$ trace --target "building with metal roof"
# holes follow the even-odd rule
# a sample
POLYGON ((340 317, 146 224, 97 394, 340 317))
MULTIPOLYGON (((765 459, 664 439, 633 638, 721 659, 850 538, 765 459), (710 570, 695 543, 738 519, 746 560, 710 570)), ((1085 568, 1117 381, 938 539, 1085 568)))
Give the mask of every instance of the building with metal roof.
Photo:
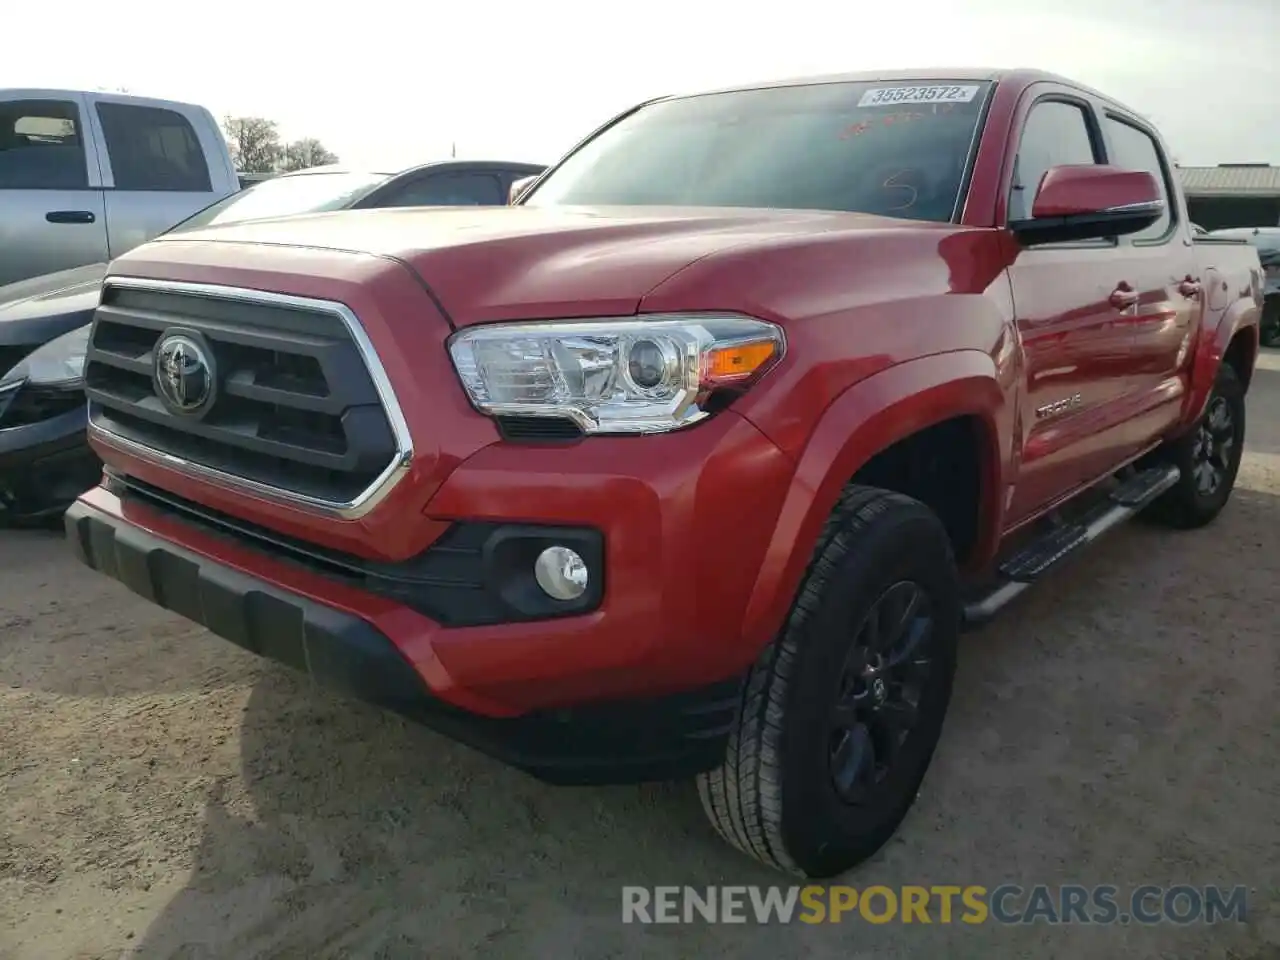
POLYGON ((1230 227, 1271 226, 1280 225, 1280 167, 1262 163, 1234 163, 1208 167, 1179 167, 1178 172, 1187 200, 1192 220, 1209 230, 1230 227))

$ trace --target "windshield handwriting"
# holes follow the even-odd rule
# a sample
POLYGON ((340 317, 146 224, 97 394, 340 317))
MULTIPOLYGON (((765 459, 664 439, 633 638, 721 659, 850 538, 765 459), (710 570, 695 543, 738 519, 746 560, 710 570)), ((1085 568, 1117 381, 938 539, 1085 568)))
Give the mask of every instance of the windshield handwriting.
POLYGON ((886 192, 897 191, 906 191, 909 195, 905 201, 897 205, 888 208, 888 212, 900 212, 908 210, 914 206, 919 196, 919 190, 911 183, 899 182, 899 178, 909 177, 914 171, 910 169, 903 169, 891 175, 882 182, 881 186, 886 192))

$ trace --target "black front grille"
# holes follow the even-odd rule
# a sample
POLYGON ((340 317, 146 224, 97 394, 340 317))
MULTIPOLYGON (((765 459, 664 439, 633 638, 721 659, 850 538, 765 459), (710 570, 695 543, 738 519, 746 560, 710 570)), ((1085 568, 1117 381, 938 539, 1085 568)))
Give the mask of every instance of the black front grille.
POLYGON ((398 455, 396 440, 365 360, 340 314, 323 308, 227 297, 179 290, 114 286, 107 283, 96 315, 84 374, 92 424, 131 442, 234 476, 325 503, 349 503, 367 491, 398 455), (198 418, 174 412, 158 396, 153 381, 154 350, 167 330, 198 332, 211 350, 217 388, 211 405, 198 418))

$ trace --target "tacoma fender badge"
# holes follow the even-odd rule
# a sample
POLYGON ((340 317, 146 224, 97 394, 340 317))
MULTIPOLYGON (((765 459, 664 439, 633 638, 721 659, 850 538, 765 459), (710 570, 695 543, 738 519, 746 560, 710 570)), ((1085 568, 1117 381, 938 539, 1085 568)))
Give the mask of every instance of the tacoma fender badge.
POLYGON ((1080 406, 1083 402, 1082 393, 1077 393, 1038 407, 1035 412, 1037 419, 1045 419, 1059 416, 1080 406))

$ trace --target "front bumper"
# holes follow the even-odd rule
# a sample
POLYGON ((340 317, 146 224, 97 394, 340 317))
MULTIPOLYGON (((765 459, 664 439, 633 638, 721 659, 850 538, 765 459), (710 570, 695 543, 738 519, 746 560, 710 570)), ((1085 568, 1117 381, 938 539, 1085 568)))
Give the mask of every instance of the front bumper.
POLYGON ((314 548, 130 477, 115 478, 85 493, 66 518, 82 560, 142 595, 250 649, 433 725, 546 779, 567 782, 664 778, 706 769, 720 759, 741 678, 759 652, 745 641, 745 612, 768 565, 764 561, 792 478, 794 465, 750 423, 728 411, 692 430, 641 438, 599 438, 568 445, 490 444, 459 464, 442 483, 424 511, 442 531, 428 551, 405 562, 461 589, 484 588, 484 578, 439 576, 439 559, 469 565, 452 534, 482 527, 591 531, 599 535, 602 593, 589 610, 556 618, 503 616, 451 626, 431 611, 462 608, 437 594, 420 604, 379 589, 371 577, 345 575, 314 548))
POLYGON ((247 650, 304 671, 318 681, 400 713, 549 782, 565 784, 634 782, 689 776, 718 764, 738 704, 739 678, 671 696, 534 712, 515 718, 486 717, 464 711, 434 696, 424 678, 377 625, 348 611, 273 584, 168 541, 123 518, 117 500, 100 489, 71 507, 65 515, 66 532, 80 561, 117 580, 147 600, 185 616, 247 650))

